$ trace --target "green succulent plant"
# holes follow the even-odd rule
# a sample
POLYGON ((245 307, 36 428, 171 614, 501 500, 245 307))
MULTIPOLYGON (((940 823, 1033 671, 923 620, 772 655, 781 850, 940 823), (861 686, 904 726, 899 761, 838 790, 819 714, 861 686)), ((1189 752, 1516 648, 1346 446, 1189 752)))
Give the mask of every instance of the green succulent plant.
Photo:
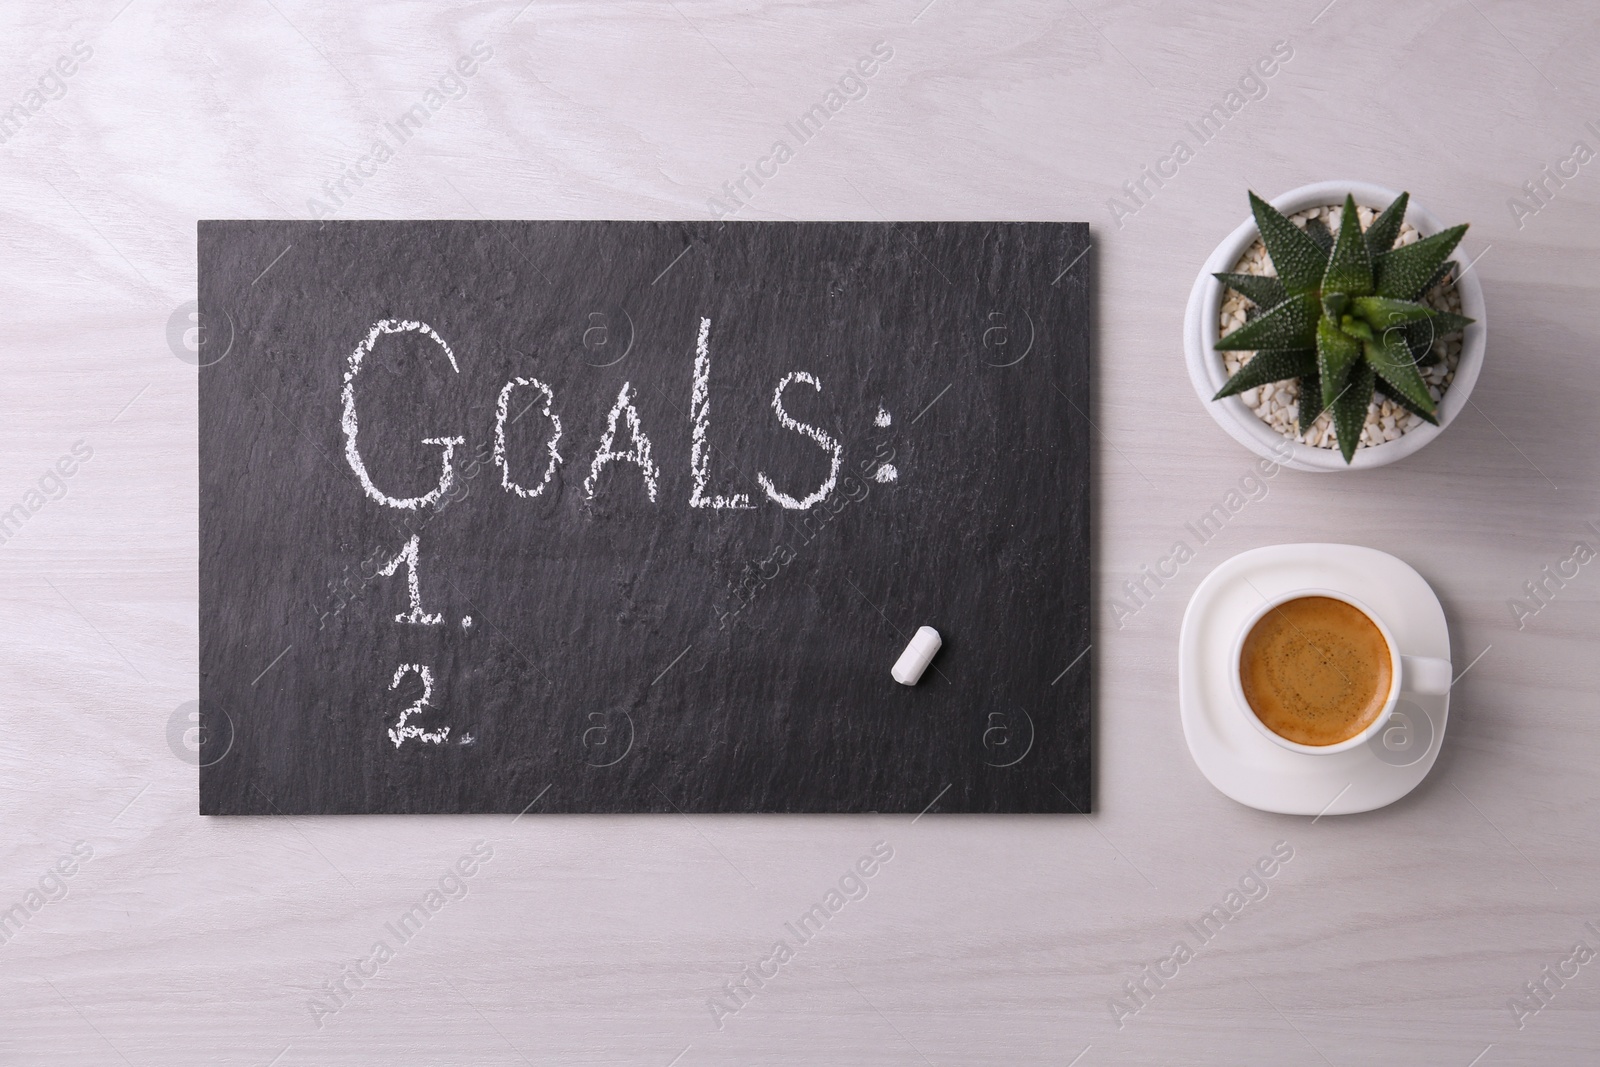
POLYGON ((1261 313, 1216 343, 1216 350, 1254 350, 1256 354, 1216 393, 1215 400, 1281 380, 1300 380, 1299 429, 1303 434, 1324 410, 1330 410, 1340 450, 1347 465, 1355 454, 1374 389, 1436 426, 1436 404, 1419 369, 1438 361, 1434 340, 1465 328, 1473 319, 1431 308, 1418 300, 1458 267, 1447 259, 1468 227, 1462 225, 1396 248, 1409 196, 1404 192, 1362 231, 1353 197, 1347 195, 1337 236, 1316 218, 1303 230, 1252 192, 1249 198, 1258 229, 1278 276, 1218 272, 1215 277, 1256 305, 1261 313))

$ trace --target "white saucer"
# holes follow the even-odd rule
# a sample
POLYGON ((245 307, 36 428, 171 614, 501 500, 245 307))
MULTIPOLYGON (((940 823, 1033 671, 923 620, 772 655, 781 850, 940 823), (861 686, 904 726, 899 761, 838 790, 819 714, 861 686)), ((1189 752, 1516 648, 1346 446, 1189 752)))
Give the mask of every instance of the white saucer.
POLYGON ((1179 643, 1179 711, 1187 743, 1199 769, 1222 793, 1247 806, 1275 813, 1311 815, 1356 813, 1386 806, 1410 792, 1430 771, 1444 738, 1449 695, 1402 697, 1391 725, 1365 746, 1328 756, 1290 752, 1262 736, 1241 714, 1232 689, 1230 656, 1237 631, 1265 598, 1307 587, 1342 591, 1369 605, 1388 624, 1403 655, 1450 658, 1449 634, 1442 607, 1428 583, 1405 562, 1375 549, 1341 544, 1295 544, 1258 548, 1226 560, 1200 583, 1186 610, 1179 643))

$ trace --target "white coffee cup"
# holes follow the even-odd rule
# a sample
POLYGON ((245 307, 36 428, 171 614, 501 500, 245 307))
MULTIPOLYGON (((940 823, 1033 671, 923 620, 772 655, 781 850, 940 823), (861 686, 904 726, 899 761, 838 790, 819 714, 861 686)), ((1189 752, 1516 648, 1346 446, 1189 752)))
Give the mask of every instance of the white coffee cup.
POLYGON ((1311 588, 1282 594, 1263 603, 1244 623, 1234 640, 1230 662, 1233 692, 1239 709, 1246 719, 1269 740, 1291 751, 1312 755, 1325 755, 1343 752, 1364 744, 1384 729, 1403 694, 1434 695, 1447 693, 1452 683, 1451 661, 1430 657, 1409 656, 1401 654, 1392 632, 1380 616, 1364 603, 1342 592, 1311 588), (1368 726, 1359 733, 1335 744, 1315 746, 1298 743, 1273 732, 1256 714, 1245 697, 1241 674, 1243 645, 1248 635, 1267 614, 1285 603, 1305 597, 1322 597, 1337 600, 1356 608, 1376 626, 1382 636, 1391 659, 1391 685, 1381 711, 1368 726))

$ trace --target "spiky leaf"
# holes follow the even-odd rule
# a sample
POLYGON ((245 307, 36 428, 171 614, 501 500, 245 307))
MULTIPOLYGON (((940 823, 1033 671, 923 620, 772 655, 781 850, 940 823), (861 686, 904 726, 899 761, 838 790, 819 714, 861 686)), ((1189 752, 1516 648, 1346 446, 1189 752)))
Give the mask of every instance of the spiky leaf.
POLYGON ((1282 349, 1258 351, 1223 387, 1212 399, 1219 399, 1270 383, 1292 378, 1299 378, 1316 370, 1316 353, 1312 348, 1297 349, 1282 349))
POLYGON ((1371 326, 1364 320, 1347 314, 1340 317, 1338 324, 1340 330, 1352 337, 1362 341, 1373 341, 1376 336, 1371 326))
POLYGON ((1331 253, 1334 245, 1334 237, 1324 221, 1320 218, 1311 218, 1306 221, 1304 229, 1325 253, 1331 253))
POLYGON ((1272 276, 1238 273, 1218 273, 1213 275, 1225 285, 1239 293, 1263 310, 1270 309, 1283 301, 1287 295, 1280 280, 1272 276))
POLYGON ((1417 415, 1425 421, 1437 426, 1439 421, 1435 415, 1420 408, 1409 400, 1401 393, 1380 378, 1376 380, 1377 388, 1379 392, 1407 411, 1417 415))
POLYGON ((1320 306, 1314 296, 1307 294, 1291 297, 1218 341, 1214 347, 1219 351, 1311 347, 1314 343, 1317 322, 1320 317, 1320 306))
POLYGON ((1327 261, 1327 255, 1312 238, 1269 204, 1251 191, 1249 198, 1260 235, 1282 283, 1290 294, 1308 293, 1316 289, 1321 281, 1327 261))
POLYGON ((1440 266, 1424 285, 1421 293, 1426 294, 1431 292, 1449 277, 1459 271, 1459 264, 1453 260, 1449 260, 1440 266))
POLYGON ((1360 225, 1353 197, 1347 194, 1343 207, 1339 233, 1331 253, 1321 285, 1323 292, 1338 292, 1358 297, 1373 292, 1373 271, 1366 243, 1360 225))
POLYGON ((1439 361, 1443 357, 1434 346, 1438 333, 1429 321, 1425 320, 1400 326, 1400 332, 1418 366, 1429 366, 1439 361))
POLYGON ((1409 300, 1417 297, 1457 245, 1469 226, 1463 224, 1408 245, 1400 246, 1374 260, 1375 290, 1378 295, 1409 300))
POLYGON ((1342 332, 1329 320, 1324 319, 1317 325, 1317 357, 1323 406, 1331 406, 1336 395, 1344 388, 1350 368, 1360 361, 1360 343, 1342 332))
POLYGON ((1403 339, 1415 362, 1424 366, 1436 363, 1442 357, 1435 347, 1435 340, 1465 328, 1472 320, 1464 316, 1428 309, 1429 313, 1426 317, 1391 328, 1383 332, 1396 332, 1403 339))
POLYGON ((1302 434, 1309 430, 1324 408, 1322 398, 1319 373, 1314 369, 1309 373, 1300 377, 1300 393, 1298 405, 1298 430, 1302 434))
POLYGON ((1376 374, 1419 407, 1431 413, 1437 409, 1435 403, 1402 336, 1397 331, 1386 334, 1379 342, 1364 345, 1365 361, 1376 374))
POLYGON ((1368 227, 1365 232, 1365 239, 1370 255, 1375 257, 1389 251, 1400 234, 1409 198, 1408 192, 1402 192, 1368 227))
POLYGON ((1384 297, 1362 296, 1352 299, 1353 313, 1363 319, 1376 330, 1381 332, 1391 327, 1431 318, 1438 313, 1421 303, 1384 297))
POLYGON ((1433 327, 1435 336, 1444 336, 1462 330, 1475 321, 1469 317, 1445 311, 1432 311, 1429 320, 1433 327))
POLYGON ((1360 360, 1349 374, 1349 379, 1334 397, 1331 405, 1336 435, 1342 456, 1349 464, 1359 443, 1373 393, 1375 377, 1371 364, 1360 360))

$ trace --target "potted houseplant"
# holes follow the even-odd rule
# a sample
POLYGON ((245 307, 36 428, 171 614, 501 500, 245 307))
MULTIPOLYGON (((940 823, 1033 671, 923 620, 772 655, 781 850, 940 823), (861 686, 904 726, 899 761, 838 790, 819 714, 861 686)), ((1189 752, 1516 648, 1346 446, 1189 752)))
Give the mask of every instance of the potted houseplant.
POLYGON ((1267 203, 1251 193, 1252 215, 1211 255, 1189 298, 1185 343, 1191 381, 1223 429, 1260 455, 1296 469, 1322 471, 1376 467, 1405 457, 1431 441, 1465 406, 1481 367, 1484 345, 1483 299, 1476 275, 1462 267, 1459 243, 1467 226, 1445 228, 1407 195, 1364 183, 1328 182, 1303 187, 1267 203))

